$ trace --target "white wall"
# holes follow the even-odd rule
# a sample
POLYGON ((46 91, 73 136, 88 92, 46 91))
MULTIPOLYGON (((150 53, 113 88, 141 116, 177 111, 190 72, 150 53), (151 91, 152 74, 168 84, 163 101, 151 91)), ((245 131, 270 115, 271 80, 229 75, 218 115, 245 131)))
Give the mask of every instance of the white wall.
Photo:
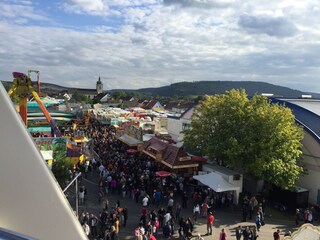
POLYGON ((168 128, 167 126, 168 132, 171 136, 173 140, 179 142, 183 142, 184 134, 181 133, 183 129, 182 128, 183 124, 185 123, 190 124, 191 122, 191 118, 193 113, 193 109, 195 108, 193 108, 191 109, 185 113, 184 113, 183 117, 177 119, 175 118, 168 118, 168 128))
POLYGON ((163 108, 163 107, 158 101, 153 107, 152 109, 159 108, 163 108))
POLYGON ((178 141, 177 140, 179 137, 180 133, 182 130, 182 124, 180 119, 178 119, 168 118, 167 127, 168 132, 171 136, 174 141, 178 141))
POLYGON ((303 158, 302 162, 308 171, 308 175, 302 176, 297 183, 298 186, 305 188, 309 190, 309 202, 313 204, 317 204, 317 198, 318 190, 320 190, 320 145, 309 133, 305 132, 304 137, 304 138, 302 142, 303 144, 303 158))

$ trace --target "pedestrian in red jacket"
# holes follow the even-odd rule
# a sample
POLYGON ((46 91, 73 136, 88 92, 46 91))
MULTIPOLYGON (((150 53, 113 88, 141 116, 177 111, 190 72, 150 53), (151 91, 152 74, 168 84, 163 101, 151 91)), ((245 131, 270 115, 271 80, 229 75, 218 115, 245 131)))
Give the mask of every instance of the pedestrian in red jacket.
POLYGON ((212 226, 214 222, 214 218, 215 219, 212 213, 213 212, 210 212, 207 218, 207 235, 212 235, 212 226))

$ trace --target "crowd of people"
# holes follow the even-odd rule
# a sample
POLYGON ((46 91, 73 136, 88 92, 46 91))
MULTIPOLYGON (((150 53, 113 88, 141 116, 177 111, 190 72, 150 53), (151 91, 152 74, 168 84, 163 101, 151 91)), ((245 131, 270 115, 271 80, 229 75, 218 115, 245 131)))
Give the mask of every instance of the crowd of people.
MULTIPOLYGON (((91 160, 78 165, 77 171, 81 171, 85 177, 89 171, 98 174, 98 200, 104 207, 97 216, 84 211, 79 215, 79 219, 87 235, 94 239, 114 240, 119 238, 119 233, 127 224, 129 209, 121 204, 121 198, 131 199, 140 209, 140 215, 136 217, 137 223, 132 234, 136 240, 155 239, 159 236, 170 239, 176 232, 180 239, 203 239, 200 235, 194 236, 194 225, 198 222, 199 218, 206 219, 207 227, 207 236, 212 235, 212 227, 214 223, 214 212, 220 208, 233 208, 234 197, 232 192, 226 192, 218 193, 206 187, 194 187, 186 177, 172 175, 168 177, 160 177, 156 175, 156 171, 165 170, 161 165, 148 156, 143 154, 129 153, 127 146, 116 138, 116 131, 114 127, 100 124, 97 120, 91 119, 90 128, 81 129, 82 133, 91 139, 90 147, 97 155, 91 155, 91 160), (115 205, 111 206, 108 200, 110 195, 117 196, 118 200, 115 205)), ((244 196, 242 203, 243 222, 249 219, 255 219, 256 227, 239 227, 236 231, 236 239, 252 240, 257 239, 259 230, 265 224, 264 207, 264 201, 260 202, 253 196, 244 196)), ((219 240, 227 240, 228 236, 227 232, 223 228, 219 235, 219 240)))
POLYGON ((97 154, 97 157, 92 156, 90 162, 84 162, 78 165, 78 171, 85 173, 82 175, 86 176, 88 171, 92 171, 99 174, 98 192, 98 198, 103 204, 103 209, 98 216, 84 212, 80 214, 79 219, 86 233, 93 237, 100 237, 104 239, 118 239, 119 232, 122 227, 126 227, 126 222, 128 218, 128 210, 126 206, 122 206, 119 199, 116 206, 109 206, 108 197, 111 194, 120 196, 122 198, 128 198, 135 202, 141 209, 134 232, 135 239, 155 239, 160 234, 166 238, 171 238, 173 234, 178 233, 181 239, 191 239, 193 235, 194 226, 197 222, 199 217, 207 218, 208 234, 212 234, 212 227, 214 220, 213 214, 216 208, 230 205, 232 201, 232 194, 222 193, 224 194, 216 193, 207 188, 197 188, 193 189, 193 195, 189 194, 189 187, 188 180, 181 176, 172 175, 168 177, 160 177, 155 175, 157 171, 164 170, 162 166, 154 161, 148 156, 140 154, 129 154, 127 151, 128 147, 116 138, 115 128, 111 126, 101 125, 96 119, 91 119, 91 127, 86 129, 81 129, 84 134, 91 139, 91 146, 97 154), (189 216, 184 215, 184 209, 195 207, 199 209, 189 216))

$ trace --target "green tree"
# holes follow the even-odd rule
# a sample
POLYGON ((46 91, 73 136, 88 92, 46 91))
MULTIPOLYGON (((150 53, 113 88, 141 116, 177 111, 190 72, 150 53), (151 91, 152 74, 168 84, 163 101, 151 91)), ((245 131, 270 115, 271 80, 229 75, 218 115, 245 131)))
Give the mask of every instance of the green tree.
POLYGON ((52 167, 52 171, 55 177, 62 189, 67 186, 66 185, 66 184, 70 177, 69 172, 73 167, 73 162, 68 158, 63 158, 65 159, 55 160, 53 162, 52 167))
POLYGON ((92 103, 92 99, 91 99, 85 95, 81 94, 82 93, 75 92, 72 96, 72 100, 74 100, 78 102, 87 103, 93 104, 92 103))
POLYGON ((56 138, 53 142, 53 158, 58 161, 59 161, 66 158, 66 139, 64 138, 56 138))
POLYGON ((242 169, 246 172, 251 174, 258 179, 263 179, 285 189, 292 188, 299 177, 304 171, 302 167, 297 164, 302 153, 301 148, 302 147, 303 131, 294 121, 294 117, 290 109, 277 104, 271 104, 269 100, 265 97, 260 95, 256 95, 250 99, 247 96, 245 90, 235 90, 233 89, 223 94, 212 96, 206 96, 195 109, 192 119, 190 129, 184 131, 185 135, 184 141, 186 145, 211 158, 215 158, 223 162, 223 164, 232 168, 242 169))
POLYGON ((126 97, 126 92, 122 91, 116 91, 112 93, 113 98, 117 100, 122 99, 120 98, 126 97))

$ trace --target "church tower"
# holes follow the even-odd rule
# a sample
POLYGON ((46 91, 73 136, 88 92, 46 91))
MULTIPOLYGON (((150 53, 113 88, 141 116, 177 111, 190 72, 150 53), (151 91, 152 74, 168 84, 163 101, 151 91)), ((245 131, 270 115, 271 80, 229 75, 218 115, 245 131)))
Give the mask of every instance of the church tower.
POLYGON ((100 75, 99 78, 97 82, 96 83, 96 88, 97 94, 103 93, 103 83, 101 82, 100 75))

